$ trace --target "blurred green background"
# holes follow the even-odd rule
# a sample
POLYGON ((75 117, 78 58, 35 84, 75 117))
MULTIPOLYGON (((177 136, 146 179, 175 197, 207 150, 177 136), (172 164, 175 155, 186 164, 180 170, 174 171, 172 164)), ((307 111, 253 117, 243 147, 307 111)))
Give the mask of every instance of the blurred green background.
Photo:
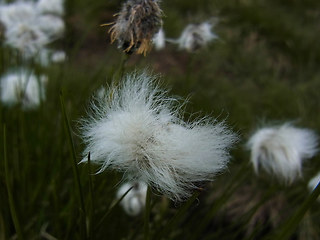
MULTIPOLYGON (((271 176, 262 173, 256 176, 249 162, 249 153, 245 148, 245 143, 250 135, 259 127, 270 124, 292 121, 298 126, 310 128, 320 134, 320 67, 320 1, 312 0, 228 0, 224 1, 204 0, 193 1, 163 0, 161 4, 164 14, 164 30, 167 38, 178 38, 188 23, 200 23, 216 16, 220 20, 213 30, 220 38, 196 53, 188 53, 178 49, 176 45, 168 43, 165 49, 160 51, 153 50, 146 56, 132 55, 126 63, 125 72, 146 69, 161 76, 163 85, 171 89, 171 93, 189 99, 185 118, 195 117, 190 113, 198 112, 200 116, 206 114, 227 122, 242 139, 232 151, 232 159, 227 172, 217 177, 215 182, 205 185, 204 189, 187 210, 181 210, 185 203, 175 203, 157 194, 152 194, 151 214, 149 224, 151 239, 156 239, 160 232, 166 230, 164 239, 261 239, 273 236, 299 208, 309 195, 307 184, 310 178, 320 170, 319 156, 305 162, 303 178, 289 186, 284 186, 271 176)), ((65 37, 53 43, 53 47, 63 48, 67 53, 69 59, 64 63, 43 68, 30 63, 33 68, 49 76, 46 101, 35 111, 24 112, 19 107, 9 108, 1 105, 0 119, 6 126, 6 141, 2 126, 0 132, 0 239, 16 239, 15 226, 10 212, 4 167, 3 147, 6 142, 9 176, 17 218, 22 230, 24 239, 86 239, 84 232, 84 218, 92 239, 144 239, 144 216, 128 217, 119 206, 114 207, 108 216, 103 218, 114 201, 117 187, 122 178, 121 174, 109 171, 96 175, 88 175, 88 165, 78 165, 86 213, 80 211, 79 198, 72 170, 72 154, 60 103, 60 93, 62 89, 65 107, 70 123, 76 160, 80 162, 83 145, 79 136, 78 120, 85 116, 91 96, 99 87, 110 83, 119 67, 123 54, 109 39, 108 28, 99 25, 114 21, 113 15, 121 9, 121 1, 105 0, 66 0, 67 11, 64 18, 68 28, 65 37), (53 238, 44 237, 44 228, 53 238), (94 187, 90 189, 90 178, 94 187)), ((318 202, 311 206, 289 239, 310 240, 320 239, 320 208, 318 202)), ((14 52, 1 44, 0 74, 19 64, 14 52)))

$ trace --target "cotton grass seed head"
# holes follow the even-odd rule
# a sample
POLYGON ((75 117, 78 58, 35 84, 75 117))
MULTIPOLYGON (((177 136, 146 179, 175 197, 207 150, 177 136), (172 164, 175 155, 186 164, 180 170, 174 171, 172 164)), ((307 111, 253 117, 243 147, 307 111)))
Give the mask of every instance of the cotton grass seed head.
POLYGON ((3 5, 0 5, 0 21, 3 26, 5 44, 20 51, 25 58, 30 58, 35 56, 43 48, 48 44, 60 37, 61 37, 64 30, 64 21, 58 16, 50 14, 44 14, 40 11, 38 11, 36 3, 32 2, 17 2, 3 5))
POLYGON ((291 183, 298 177, 302 176, 302 165, 304 160, 315 155, 317 151, 317 141, 318 139, 316 135, 312 130, 297 128, 287 123, 281 126, 278 126, 263 128, 259 130, 252 136, 248 142, 248 146, 251 151, 251 161, 256 172, 258 172, 259 167, 263 168, 266 171, 275 175, 281 180, 287 183, 291 183))
POLYGON ((45 87, 47 83, 48 79, 45 75, 37 77, 29 71, 25 69, 18 69, 14 71, 11 71, 0 78, 1 98, 2 103, 8 106, 12 106, 20 103, 22 104, 22 108, 26 110, 33 109, 37 108, 40 104, 41 100, 45 100, 45 87))
POLYGON ((91 112, 88 118, 82 121, 82 134, 86 147, 83 154, 83 161, 87 161, 87 156, 90 152, 92 162, 101 165, 101 172, 107 168, 124 172, 126 178, 143 181, 168 197, 175 200, 182 200, 188 198, 200 182, 210 180, 218 173, 222 172, 226 167, 229 160, 229 150, 231 146, 237 139, 236 135, 225 126, 225 124, 209 118, 204 118, 194 122, 186 122, 181 119, 182 114, 177 99, 173 97, 169 97, 166 91, 159 88, 156 78, 145 73, 139 74, 134 73, 126 76, 121 85, 117 87, 110 87, 105 93, 105 97, 100 97, 91 104, 91 112))
POLYGON ((162 12, 159 6, 159 0, 129 0, 124 3, 120 12, 119 13, 116 21, 110 30, 111 36, 111 41, 113 42, 117 40, 119 48, 121 48, 128 54, 135 52, 138 54, 146 54, 150 50, 151 46, 151 41, 153 37, 159 30, 162 24, 161 16, 162 12))
POLYGON ((206 46, 209 42, 217 38, 218 38, 211 30, 213 26, 214 25, 209 22, 203 22, 205 23, 197 24, 190 24, 186 27, 182 33, 180 38, 177 40, 180 49, 186 50, 190 52, 193 52, 201 48, 206 46))
POLYGON ((131 188, 132 188, 125 196, 120 203, 120 204, 126 213, 131 216, 136 216, 140 214, 143 210, 146 202, 147 186, 144 182, 138 181, 130 181, 132 182, 123 183, 125 184, 121 185, 117 192, 117 196, 116 194, 117 199, 119 199, 131 188))

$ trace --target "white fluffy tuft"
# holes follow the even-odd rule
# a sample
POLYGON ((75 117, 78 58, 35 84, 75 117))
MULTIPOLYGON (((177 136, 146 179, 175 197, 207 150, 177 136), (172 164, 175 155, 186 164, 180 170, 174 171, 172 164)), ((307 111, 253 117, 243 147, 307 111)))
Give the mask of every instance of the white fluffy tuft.
POLYGON ((317 142, 318 138, 314 132, 310 130, 293 127, 292 125, 287 123, 281 126, 262 128, 253 135, 248 142, 248 146, 251 150, 251 161, 257 173, 260 166, 261 167, 268 172, 275 174, 278 178, 290 183, 294 181, 297 177, 301 177, 303 160, 314 156, 317 151, 317 142))
POLYGON ((0 79, 1 97, 1 101, 6 105, 11 106, 16 104, 21 103, 24 109, 32 109, 37 108, 40 104, 41 100, 45 100, 45 87, 47 83, 48 79, 46 76, 41 76, 39 80, 36 76, 32 74, 27 70, 23 69, 18 69, 20 70, 13 71, 5 75, 0 79))
POLYGON ((167 92, 160 89, 156 84, 156 79, 143 72, 140 76, 136 74, 128 75, 121 86, 117 88, 113 87, 106 91, 105 97, 97 99, 92 105, 92 112, 90 117, 83 121, 82 128, 83 140, 87 144, 83 154, 85 162, 89 151, 93 162, 101 165, 101 171, 107 168, 111 168, 125 172, 126 177, 141 180, 152 186, 172 199, 181 200, 190 196, 192 189, 197 187, 193 184, 207 180, 211 180, 213 176, 225 169, 229 159, 228 150, 238 138, 223 124, 207 118, 191 123, 181 120, 176 98, 168 97, 167 92))
POLYGON ((33 2, 15 2, 6 4, 0 5, 0 21, 5 29, 4 35, 5 39, 5 44, 22 52, 25 58, 29 58, 33 57, 46 45, 62 36, 65 26, 63 21, 59 16, 50 14, 45 14, 37 8, 37 4, 33 2))
POLYGON ((210 30, 213 26, 212 24, 208 22, 203 22, 205 23, 197 24, 190 24, 186 27, 182 33, 180 38, 177 40, 180 49, 184 49, 188 51, 192 52, 200 48, 205 46, 211 41, 218 38, 219 37, 210 30))
POLYGON ((116 197, 119 199, 131 188, 132 188, 126 195, 122 200, 120 203, 126 213, 131 216, 136 216, 140 214, 143 210, 146 202, 147 186, 144 182, 138 181, 140 182, 129 182, 124 184, 118 189, 116 197))

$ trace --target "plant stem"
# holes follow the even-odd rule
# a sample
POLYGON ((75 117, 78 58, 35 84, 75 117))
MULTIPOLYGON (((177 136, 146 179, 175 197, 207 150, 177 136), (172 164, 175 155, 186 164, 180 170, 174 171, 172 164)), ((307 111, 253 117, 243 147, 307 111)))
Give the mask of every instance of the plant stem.
POLYGON ((21 240, 23 239, 23 236, 21 226, 19 221, 18 218, 14 202, 13 198, 12 191, 10 183, 9 171, 8 166, 7 152, 6 139, 6 127, 7 126, 3 125, 3 147, 4 159, 5 173, 5 177, 7 188, 8 195, 9 205, 10 210, 14 225, 15 228, 17 233, 18 239, 21 240))
POLYGON ((84 234, 87 238, 86 216, 86 212, 85 208, 84 199, 82 191, 80 178, 78 169, 77 164, 75 149, 73 139, 71 133, 71 129, 68 117, 66 112, 62 91, 60 94, 60 99, 61 107, 64 121, 65 131, 66 129, 69 145, 69 146, 72 156, 72 163, 73 173, 76 185, 76 188, 78 192, 79 201, 80 203, 80 207, 82 218, 84 230, 84 234))

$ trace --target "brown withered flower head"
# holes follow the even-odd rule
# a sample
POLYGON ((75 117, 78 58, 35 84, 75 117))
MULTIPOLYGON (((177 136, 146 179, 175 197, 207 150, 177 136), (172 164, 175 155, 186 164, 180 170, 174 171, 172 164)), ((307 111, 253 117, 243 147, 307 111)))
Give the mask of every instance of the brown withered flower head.
POLYGON ((159 30, 162 24, 162 12, 159 6, 159 0, 129 0, 123 4, 121 11, 117 14, 117 18, 113 25, 109 31, 111 34, 111 42, 118 41, 118 47, 123 49, 127 54, 132 54, 134 51, 138 54, 146 54, 150 49, 152 45, 151 41, 153 37, 159 30))

